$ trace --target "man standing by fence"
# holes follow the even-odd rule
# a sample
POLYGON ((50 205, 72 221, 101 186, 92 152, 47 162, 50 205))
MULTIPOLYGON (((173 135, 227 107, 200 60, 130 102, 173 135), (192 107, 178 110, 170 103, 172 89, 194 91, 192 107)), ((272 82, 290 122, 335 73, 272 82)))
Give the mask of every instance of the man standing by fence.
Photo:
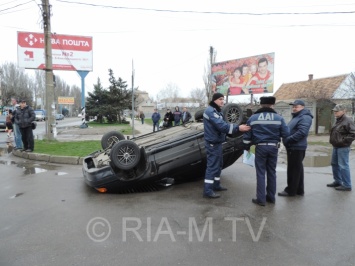
POLYGON ((153 124, 153 131, 154 133, 156 128, 158 132, 159 130, 159 122, 161 118, 161 117, 158 111, 156 110, 158 109, 154 109, 154 111, 151 118, 152 118, 153 124))

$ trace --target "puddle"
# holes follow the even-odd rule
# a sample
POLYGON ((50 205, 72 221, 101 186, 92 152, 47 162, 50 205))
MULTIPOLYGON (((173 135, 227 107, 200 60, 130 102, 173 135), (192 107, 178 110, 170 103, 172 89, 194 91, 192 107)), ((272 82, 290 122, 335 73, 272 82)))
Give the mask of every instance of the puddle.
POLYGON ((46 172, 49 170, 55 170, 59 167, 54 165, 41 164, 37 164, 29 162, 19 162, 21 163, 17 163, 17 167, 19 167, 24 169, 24 173, 25 175, 41 173, 46 172))
MULTIPOLYGON (((32 162, 18 162, 10 160, 0 160, 0 164, 9 166, 11 165, 15 165, 20 168, 24 169, 24 174, 27 175, 41 173, 46 172, 50 170, 57 170, 60 166, 51 165, 45 164, 40 164, 32 162)), ((8 148, 0 148, 0 158, 1 156, 5 157, 9 158, 8 148)), ((58 172, 57 175, 64 175, 68 173, 62 172, 58 172)))
POLYGON ((0 160, 0 164, 7 165, 16 165, 16 162, 14 161, 8 161, 0 160))
POLYGON ((4 143, 8 146, 6 147, 1 147, 0 150, 0 156, 7 155, 11 153, 13 149, 13 146, 12 145, 8 145, 8 143, 4 143))

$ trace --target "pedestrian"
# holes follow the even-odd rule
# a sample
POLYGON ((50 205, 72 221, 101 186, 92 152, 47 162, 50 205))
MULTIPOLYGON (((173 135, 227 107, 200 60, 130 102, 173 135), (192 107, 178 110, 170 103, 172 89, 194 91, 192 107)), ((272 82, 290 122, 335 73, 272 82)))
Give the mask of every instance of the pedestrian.
POLYGON ((23 148, 22 137, 20 129, 18 125, 16 124, 14 119, 16 111, 20 106, 17 101, 17 98, 12 96, 11 101, 13 108, 13 115, 12 119, 13 131, 14 135, 15 145, 14 150, 21 149, 23 148))
POLYGON ((141 119, 141 123, 144 124, 144 122, 145 116, 143 111, 140 111, 139 118, 141 119))
POLYGON ((204 182, 204 188, 203 197, 210 198, 218 198, 221 196, 214 191, 223 191, 228 189, 220 185, 220 178, 223 165, 223 156, 222 143, 226 141, 226 134, 232 134, 237 131, 244 132, 250 130, 250 127, 246 125, 239 125, 227 123, 224 119, 221 109, 224 104, 224 95, 220 93, 215 93, 212 98, 212 101, 210 102, 203 115, 204 129, 204 137, 207 156, 207 165, 204 182))
POLYGON ((182 114, 178 106, 176 106, 175 109, 174 114, 173 112, 174 118, 174 126, 179 126, 182 118, 182 114))
POLYGON ((164 128, 168 128, 172 127, 173 123, 172 125, 174 119, 174 115, 172 114, 170 109, 167 109, 167 111, 165 115, 164 114, 164 119, 163 119, 165 123, 164 124, 164 128))
POLYGON ((9 138, 12 137, 13 125, 12 121, 13 113, 11 109, 9 109, 7 113, 8 113, 6 117, 6 123, 7 135, 9 138))
POLYGON ((34 140, 32 127, 32 123, 35 119, 35 112, 30 106, 26 105, 26 101, 27 100, 23 99, 20 102, 20 108, 17 108, 15 114, 15 123, 19 126, 21 133, 22 137, 23 147, 22 151, 31 152, 33 152, 34 148, 34 140))
POLYGON ((349 165, 349 159, 350 147, 352 143, 355 139, 355 127, 354 122, 351 117, 346 116, 346 109, 344 105, 338 104, 332 109, 334 113, 336 120, 330 132, 330 138, 329 142, 333 146, 331 162, 332 170, 334 181, 326 186, 329 187, 333 187, 339 191, 352 191, 351 179, 351 175, 349 165))
POLYGON ((307 147, 307 139, 312 122, 313 116, 309 110, 305 109, 305 105, 304 101, 300 100, 296 100, 292 103, 289 104, 292 105, 292 118, 288 124, 290 132, 290 136, 282 140, 286 149, 287 155, 287 186, 283 191, 278 193, 279 196, 293 196, 297 195, 304 196, 304 173, 303 160, 304 160, 307 147))
POLYGON ((158 132, 159 130, 159 122, 161 118, 161 117, 158 111, 156 110, 158 109, 154 109, 154 111, 151 118, 152 118, 153 124, 153 131, 154 133, 156 128, 158 132))
POLYGON ((185 124, 189 122, 192 117, 190 113, 187 109, 187 107, 183 107, 182 118, 182 124, 185 124))
POLYGON ((259 109, 248 119, 247 124, 251 126, 251 131, 245 133, 243 136, 244 149, 249 151, 251 145, 255 145, 255 165, 257 182, 256 193, 256 198, 251 199, 253 203, 264 207, 267 202, 274 204, 275 202, 276 186, 276 167, 277 163, 279 142, 281 141, 281 137, 285 138, 289 136, 289 130, 282 116, 278 115, 276 111, 273 108, 276 98, 270 95, 269 97, 261 97, 260 102, 261 108, 259 109), (266 176, 266 188, 265 185, 265 174, 266 176))

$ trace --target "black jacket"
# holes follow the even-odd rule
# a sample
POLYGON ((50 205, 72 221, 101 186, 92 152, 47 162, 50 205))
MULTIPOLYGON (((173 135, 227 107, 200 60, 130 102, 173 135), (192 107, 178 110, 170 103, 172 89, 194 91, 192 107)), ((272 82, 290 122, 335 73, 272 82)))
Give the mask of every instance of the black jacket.
POLYGON ((164 115, 164 119, 162 119, 166 122, 167 122, 168 125, 166 126, 171 127, 172 125, 173 120, 174 122, 174 114, 173 116, 172 112, 168 112, 164 115))
POLYGON ((331 146, 339 148, 342 147, 349 147, 355 139, 355 126, 354 122, 351 117, 347 117, 345 114, 339 118, 337 118, 335 123, 331 129, 330 135, 330 139, 329 142, 333 145, 331 146))
POLYGON ((186 123, 189 122, 192 117, 190 113, 191 112, 186 111, 185 118, 186 119, 183 119, 184 115, 185 112, 183 112, 181 117, 183 121, 182 122, 182 123, 186 123))
POLYGON ((30 107, 29 106, 25 106, 23 109, 19 108, 17 108, 14 112, 14 120, 17 125, 21 128, 31 127, 31 123, 35 120, 35 114, 34 110, 30 107))

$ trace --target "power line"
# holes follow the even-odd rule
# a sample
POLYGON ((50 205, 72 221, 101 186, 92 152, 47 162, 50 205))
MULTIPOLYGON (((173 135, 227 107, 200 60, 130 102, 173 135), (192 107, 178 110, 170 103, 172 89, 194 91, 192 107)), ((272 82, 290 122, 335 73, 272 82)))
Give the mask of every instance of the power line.
POLYGON ((269 12, 261 13, 239 12, 230 12, 208 11, 204 11, 182 10, 160 9, 143 8, 137 7, 130 7, 116 6, 106 5, 92 4, 80 2, 76 2, 63 0, 57 0, 57 2, 61 2, 65 3, 83 5, 97 7, 117 9, 135 10, 148 11, 160 12, 181 13, 206 14, 210 14, 231 15, 240 15, 257 16, 280 15, 324 15, 347 14, 351 14, 355 13, 355 11, 335 11, 313 12, 269 12))
POLYGON ((29 1, 24 3, 18 4, 14 6, 0 10, 0 12, 8 11, 8 10, 16 8, 20 6, 25 5, 31 2, 33 2, 33 0, 31 0, 29 1))

